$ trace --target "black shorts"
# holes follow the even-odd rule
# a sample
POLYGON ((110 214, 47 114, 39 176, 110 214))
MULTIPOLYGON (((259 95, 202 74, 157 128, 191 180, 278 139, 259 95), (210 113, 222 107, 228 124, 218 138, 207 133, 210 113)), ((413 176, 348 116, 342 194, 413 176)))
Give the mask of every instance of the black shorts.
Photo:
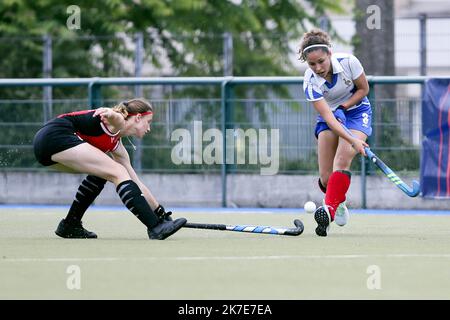
POLYGON ((33 141, 34 153, 38 162, 45 166, 49 166, 55 164, 55 162, 51 160, 52 155, 76 146, 85 142, 78 137, 75 133, 76 131, 71 121, 63 118, 57 118, 48 122, 36 133, 33 141))

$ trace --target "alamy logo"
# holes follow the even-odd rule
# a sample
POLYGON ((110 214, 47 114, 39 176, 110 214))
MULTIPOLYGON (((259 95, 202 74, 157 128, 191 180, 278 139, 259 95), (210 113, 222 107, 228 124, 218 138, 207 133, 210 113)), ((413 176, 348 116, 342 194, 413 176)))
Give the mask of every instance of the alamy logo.
POLYGON ((371 15, 366 19, 366 25, 369 30, 380 29, 381 29, 381 10, 379 6, 375 5, 371 5, 367 7, 366 12, 366 13, 371 15))
POLYGON ((66 272, 69 275, 66 281, 66 285, 69 290, 80 290, 81 288, 81 270, 79 266, 77 265, 71 265, 67 267, 66 272))
POLYGON ((371 265, 367 267, 366 272, 369 276, 367 279, 366 284, 368 289, 371 290, 380 290, 381 288, 381 270, 379 266, 377 265, 371 265))
POLYGON ((69 30, 80 29, 81 29, 81 10, 79 6, 75 5, 71 5, 67 7, 66 12, 66 13, 71 15, 66 19, 66 25, 69 30))
POLYGON ((260 167, 260 175, 274 175, 278 172, 279 166, 279 129, 245 129, 226 129, 225 135, 218 129, 212 128, 203 132, 202 121, 193 121, 193 138, 190 131, 186 129, 177 129, 172 132, 171 137, 171 142, 178 142, 172 149, 171 156, 172 162, 177 165, 186 164, 246 164, 247 150, 248 152, 248 164, 259 164, 266 167, 260 167), (203 150, 203 142, 209 142, 209 143, 203 150), (224 157, 224 146, 226 149, 225 160, 224 157), (246 141, 248 141, 248 150, 246 147, 246 141))

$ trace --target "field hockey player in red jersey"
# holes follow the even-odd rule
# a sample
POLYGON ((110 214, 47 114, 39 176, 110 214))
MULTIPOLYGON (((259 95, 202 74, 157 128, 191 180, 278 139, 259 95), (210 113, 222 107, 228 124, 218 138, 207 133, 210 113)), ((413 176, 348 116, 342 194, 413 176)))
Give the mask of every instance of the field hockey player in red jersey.
POLYGON ((87 175, 79 187, 66 218, 60 222, 55 232, 59 236, 65 238, 97 238, 96 234, 83 228, 81 220, 87 209, 99 195, 107 181, 111 182, 115 185, 117 193, 124 204, 147 228, 148 238, 163 240, 178 231, 187 221, 183 218, 173 220, 170 216, 171 212, 167 212, 158 202, 147 187, 141 182, 131 164, 129 155, 121 141, 122 137, 134 136, 140 138, 149 133, 154 111, 152 105, 144 99, 133 99, 122 103, 112 108, 103 107, 93 110, 79 111, 60 115, 46 123, 35 135, 33 143, 35 156, 42 165, 51 167, 62 172, 83 173, 87 175))

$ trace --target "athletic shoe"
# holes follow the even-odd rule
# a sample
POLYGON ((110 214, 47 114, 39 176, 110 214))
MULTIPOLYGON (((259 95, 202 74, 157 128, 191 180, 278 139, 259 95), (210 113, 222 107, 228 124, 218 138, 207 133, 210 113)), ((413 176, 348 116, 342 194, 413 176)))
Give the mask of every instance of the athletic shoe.
POLYGON ((324 205, 317 208, 314 214, 315 221, 316 221, 318 225, 315 231, 318 236, 323 236, 323 237, 327 236, 327 232, 329 231, 330 224, 332 220, 329 212, 329 208, 328 206, 324 204, 324 205))
POLYGON ((157 240, 163 240, 175 233, 185 225, 187 221, 185 218, 180 218, 175 220, 171 221, 164 220, 151 229, 148 229, 148 235, 150 239, 157 240))
POLYGON ((55 232, 55 234, 63 238, 77 238, 81 239, 92 238, 97 238, 97 235, 93 232, 87 230, 83 228, 81 221, 77 222, 67 222, 64 218, 59 224, 55 232))
POLYGON ((347 224, 349 219, 349 212, 347 206, 346 208, 346 203, 344 200, 338 207, 336 211, 335 218, 335 223, 339 226, 343 226, 347 224))

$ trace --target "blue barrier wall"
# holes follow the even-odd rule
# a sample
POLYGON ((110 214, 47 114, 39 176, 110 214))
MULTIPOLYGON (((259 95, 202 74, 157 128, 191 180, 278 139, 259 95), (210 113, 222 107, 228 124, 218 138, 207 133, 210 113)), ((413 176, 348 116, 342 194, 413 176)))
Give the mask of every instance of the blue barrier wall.
POLYGON ((422 196, 432 198, 450 198, 450 105, 450 79, 430 79, 425 82, 425 86, 423 94, 422 117, 423 138, 422 147, 421 174, 422 196))

